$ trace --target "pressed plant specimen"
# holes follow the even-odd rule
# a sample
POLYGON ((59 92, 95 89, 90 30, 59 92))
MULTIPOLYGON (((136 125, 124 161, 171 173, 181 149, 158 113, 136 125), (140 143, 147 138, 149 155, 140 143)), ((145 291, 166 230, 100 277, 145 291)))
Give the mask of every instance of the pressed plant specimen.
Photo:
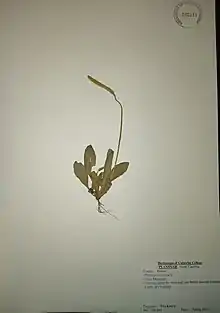
POLYGON ((100 213, 107 213, 116 218, 118 218, 105 209, 103 204, 100 200, 110 189, 112 186, 112 182, 127 171, 130 162, 125 162, 117 163, 119 154, 122 137, 123 119, 123 107, 121 103, 116 96, 115 92, 109 87, 102 83, 96 79, 89 75, 87 77, 91 82, 109 92, 113 96, 115 101, 120 105, 120 121, 119 136, 117 146, 117 150, 115 160, 113 164, 114 151, 112 149, 108 149, 105 160, 104 165, 96 171, 92 168, 96 166, 96 154, 91 144, 87 146, 84 152, 84 161, 83 163, 75 161, 73 165, 73 169, 76 176, 87 189, 90 194, 97 200, 97 211, 100 213))

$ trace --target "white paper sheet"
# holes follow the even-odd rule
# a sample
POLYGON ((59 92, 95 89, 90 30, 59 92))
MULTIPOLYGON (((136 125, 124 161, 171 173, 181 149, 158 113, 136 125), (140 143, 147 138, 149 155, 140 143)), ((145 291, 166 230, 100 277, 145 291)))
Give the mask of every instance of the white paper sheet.
POLYGON ((217 103, 214 0, 198 0, 184 4, 175 0, 65 1, 5 1, 0 1, 1 87, 1 209, 0 213, 1 247, 0 313, 73 312, 162 312, 166 313, 193 312, 220 312, 220 220, 218 202, 217 125, 217 103), (108 148, 116 151, 119 127, 120 108, 111 95, 89 82, 86 75, 92 75, 113 88, 124 107, 123 135, 118 162, 129 161, 128 171, 114 182, 112 187, 102 200, 106 208, 119 217, 119 222, 108 215, 97 213, 97 202, 73 174, 73 161, 82 162, 85 148, 91 144, 95 149, 98 165, 103 166, 108 148))

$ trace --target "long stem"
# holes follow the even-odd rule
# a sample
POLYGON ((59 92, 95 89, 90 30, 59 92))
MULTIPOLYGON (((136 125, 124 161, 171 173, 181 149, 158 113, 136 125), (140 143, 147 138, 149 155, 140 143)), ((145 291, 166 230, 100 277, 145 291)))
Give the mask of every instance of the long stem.
POLYGON ((119 136, 117 150, 115 162, 115 166, 117 164, 120 148, 122 136, 123 120, 123 107, 121 103, 117 98, 115 94, 114 95, 115 100, 120 106, 120 125, 119 136))
POLYGON ((88 79, 98 86, 104 89, 113 95, 115 100, 120 106, 120 125, 119 136, 117 150, 115 162, 115 166, 117 164, 120 148, 122 136, 123 118, 123 107, 121 103, 117 98, 115 92, 109 87, 102 83, 96 79, 89 75, 88 74, 88 79))

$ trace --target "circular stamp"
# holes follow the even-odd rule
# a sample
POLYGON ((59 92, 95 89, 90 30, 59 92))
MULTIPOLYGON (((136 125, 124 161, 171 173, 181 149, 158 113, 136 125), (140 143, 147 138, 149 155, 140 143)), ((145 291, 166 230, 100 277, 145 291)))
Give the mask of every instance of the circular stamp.
POLYGON ((187 1, 182 1, 177 5, 175 6, 173 14, 174 18, 174 19, 178 25, 184 28, 190 28, 194 27, 200 23, 202 16, 202 11, 201 6, 197 3, 193 1, 189 1, 185 0, 187 1))

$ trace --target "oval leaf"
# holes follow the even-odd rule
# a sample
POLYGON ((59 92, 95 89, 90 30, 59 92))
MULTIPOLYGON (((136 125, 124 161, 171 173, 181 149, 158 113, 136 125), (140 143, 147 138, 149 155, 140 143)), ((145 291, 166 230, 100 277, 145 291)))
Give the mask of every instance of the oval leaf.
POLYGON ((101 185, 101 188, 104 188, 105 184, 111 173, 112 162, 113 160, 114 151, 112 149, 108 149, 105 162, 104 167, 103 177, 101 185))
POLYGON ((112 169, 110 177, 111 181, 115 180, 117 178, 122 175, 127 171, 129 164, 129 162, 123 162, 118 164, 112 169))
POLYGON ((90 174, 92 169, 92 167, 96 165, 96 155, 94 150, 92 146, 93 145, 90 145, 86 147, 84 154, 84 166, 87 174, 90 174))
POLYGON ((88 176, 85 169, 84 165, 82 163, 75 161, 73 165, 74 172, 76 176, 81 182, 84 185, 88 188, 88 176))
POLYGON ((106 193, 107 193, 111 186, 111 182, 110 179, 112 164, 114 152, 112 149, 108 149, 104 166, 104 172, 100 174, 101 179, 100 184, 101 188, 99 194, 99 199, 106 193))
POLYGON ((103 179, 105 180, 106 177, 110 174, 112 165, 113 158, 114 152, 112 149, 108 149, 105 162, 104 167, 104 172, 103 176, 104 174, 103 179))

